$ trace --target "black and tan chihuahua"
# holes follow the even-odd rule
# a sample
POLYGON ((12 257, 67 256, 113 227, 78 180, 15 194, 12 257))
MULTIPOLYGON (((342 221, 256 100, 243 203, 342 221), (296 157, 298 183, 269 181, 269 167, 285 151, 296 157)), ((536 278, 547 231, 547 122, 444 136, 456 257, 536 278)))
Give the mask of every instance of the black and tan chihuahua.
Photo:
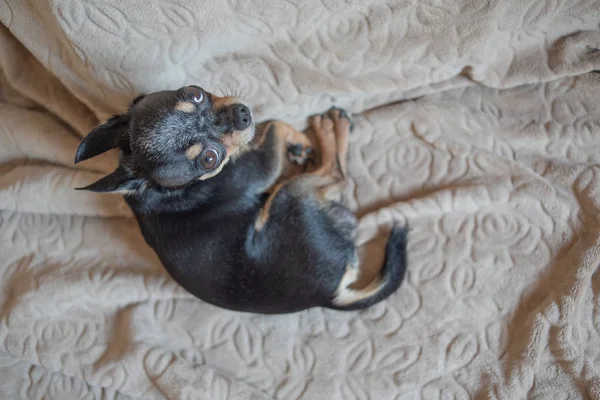
POLYGON ((346 160, 351 123, 344 110, 332 109, 324 114, 311 117, 310 124, 320 146, 320 164, 314 171, 297 175, 286 181, 278 181, 287 159, 300 164, 307 162, 312 150, 306 135, 279 121, 266 122, 256 127, 250 108, 234 96, 219 97, 196 86, 188 86, 174 91, 161 91, 136 98, 126 113, 113 117, 90 132, 80 144, 75 159, 77 163, 115 148, 121 151, 119 166, 113 173, 81 189, 97 192, 114 192, 123 194, 136 217, 146 242, 152 247, 171 276, 188 291, 202 300, 227 309, 258 313, 289 313, 313 307, 323 307, 341 310, 356 310, 370 306, 386 298, 399 287, 405 274, 407 229, 399 226, 393 228, 387 244, 385 261, 376 278, 369 283, 361 285, 361 268, 355 242, 357 219, 341 202, 341 193, 347 174, 346 160))

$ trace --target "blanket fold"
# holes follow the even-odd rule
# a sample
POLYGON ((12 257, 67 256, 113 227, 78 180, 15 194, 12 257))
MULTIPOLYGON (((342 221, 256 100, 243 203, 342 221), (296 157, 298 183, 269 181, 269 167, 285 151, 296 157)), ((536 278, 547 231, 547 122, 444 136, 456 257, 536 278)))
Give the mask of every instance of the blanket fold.
POLYGON ((342 0, 274 1, 85 0, 19 1, 0 1, 0 346, 0 399, 228 399, 335 399, 600 398, 600 218, 600 8, 597 0, 416 1, 342 0), (350 144, 348 205, 360 217, 359 238, 365 262, 377 266, 383 254, 386 229, 394 222, 410 224, 408 276, 399 291, 383 303, 357 314, 318 309, 282 316, 256 316, 217 309, 192 297, 170 279, 143 239, 122 198, 74 191, 116 168, 115 152, 73 166, 78 141, 99 122, 124 110, 135 95, 194 83, 219 93, 239 92, 252 103, 257 119, 281 118, 303 129, 307 117, 336 105, 353 113, 355 127, 350 144))

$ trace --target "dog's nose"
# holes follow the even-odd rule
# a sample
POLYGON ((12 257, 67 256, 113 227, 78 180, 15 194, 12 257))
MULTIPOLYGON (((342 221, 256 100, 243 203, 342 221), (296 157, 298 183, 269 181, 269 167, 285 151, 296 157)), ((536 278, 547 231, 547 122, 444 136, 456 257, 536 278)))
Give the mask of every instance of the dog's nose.
POLYGON ((236 130, 241 130, 247 128, 250 124, 252 120, 251 114, 249 108, 241 104, 236 104, 234 107, 234 125, 236 130))

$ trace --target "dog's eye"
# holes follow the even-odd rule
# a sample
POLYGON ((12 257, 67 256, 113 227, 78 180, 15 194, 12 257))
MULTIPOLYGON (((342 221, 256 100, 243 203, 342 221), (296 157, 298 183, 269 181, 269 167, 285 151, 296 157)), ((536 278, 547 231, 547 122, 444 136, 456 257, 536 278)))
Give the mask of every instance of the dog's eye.
POLYGON ((202 90, 197 87, 191 86, 189 86, 184 89, 185 94, 188 98, 193 101, 197 103, 199 103, 203 101, 204 97, 202 90))
POLYGON ((215 150, 210 149, 206 151, 205 151, 203 155, 202 154, 201 163, 203 168, 207 170, 213 169, 217 164, 218 162, 218 155, 215 150))

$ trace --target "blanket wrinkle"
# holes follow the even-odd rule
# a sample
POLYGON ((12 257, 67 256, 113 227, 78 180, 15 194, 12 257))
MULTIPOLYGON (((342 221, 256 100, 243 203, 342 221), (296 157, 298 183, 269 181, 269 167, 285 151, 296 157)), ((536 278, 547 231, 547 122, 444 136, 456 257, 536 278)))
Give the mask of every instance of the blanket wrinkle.
POLYGON ((248 400, 493 398, 600 398, 600 101, 600 8, 597 0, 470 1, 330 0, 280 1, 85 0, 9 1, 0 2, 0 356, 0 399, 177 399, 248 400), (173 282, 145 242, 122 197, 74 191, 116 168, 118 155, 114 151, 73 166, 73 158, 79 141, 100 121, 122 111, 137 94, 174 88, 195 83, 209 90, 241 91, 250 100, 258 120, 281 118, 303 130, 307 117, 336 105, 353 113, 355 128, 350 139, 346 203, 359 218, 360 257, 371 270, 381 263, 387 231, 395 223, 410 225, 407 278, 398 292, 382 303, 356 314, 317 309, 284 316, 260 316, 225 311, 198 301, 173 282))

